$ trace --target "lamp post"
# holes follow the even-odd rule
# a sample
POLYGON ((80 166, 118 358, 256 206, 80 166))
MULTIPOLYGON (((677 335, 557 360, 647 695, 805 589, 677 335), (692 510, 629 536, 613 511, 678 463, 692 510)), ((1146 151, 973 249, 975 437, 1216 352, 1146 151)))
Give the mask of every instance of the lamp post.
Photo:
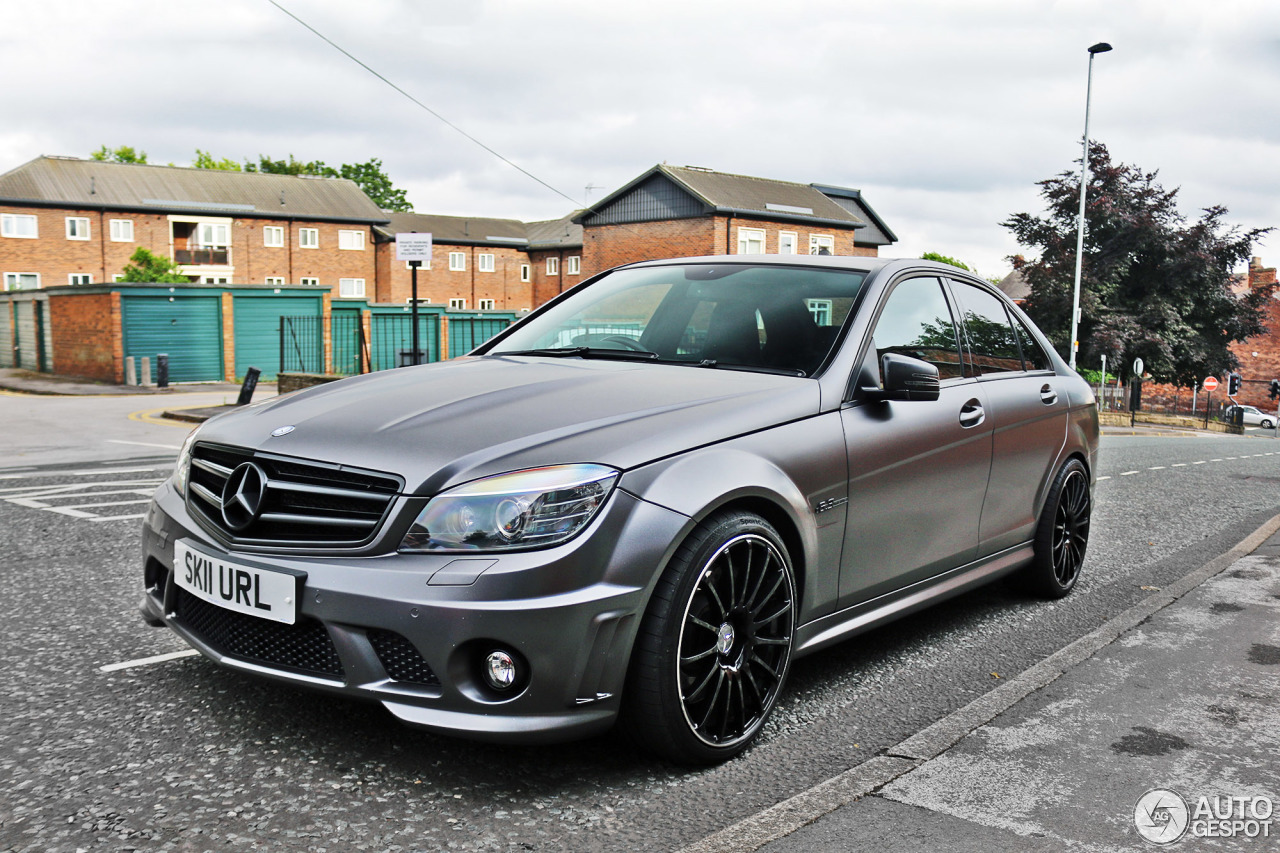
POLYGON ((1076 258, 1074 278, 1070 344, 1071 348, 1069 363, 1072 369, 1076 368, 1078 344, 1078 329, 1080 310, 1080 296, 1087 184, 1089 180, 1088 144, 1089 140, 1089 120, 1093 58, 1096 54, 1112 50, 1112 45, 1101 41, 1088 48, 1089 58, 1086 97, 1086 105, 1081 177, 1076 258))

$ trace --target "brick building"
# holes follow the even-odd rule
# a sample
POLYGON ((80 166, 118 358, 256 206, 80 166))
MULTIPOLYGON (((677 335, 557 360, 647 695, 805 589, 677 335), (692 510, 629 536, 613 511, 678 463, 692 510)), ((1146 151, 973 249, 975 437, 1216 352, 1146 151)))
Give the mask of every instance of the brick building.
MULTIPOLYGON (((1264 319, 1265 333, 1233 346, 1232 350, 1239 362, 1238 371, 1243 379, 1241 394, 1236 398, 1240 403, 1254 406, 1267 411, 1276 411, 1278 402, 1269 398, 1268 391, 1271 379, 1280 379, 1280 290, 1267 303, 1264 319)), ((1263 267, 1261 258, 1253 257, 1241 287, 1250 289, 1277 284, 1276 267, 1263 267)))
POLYGON ((139 245, 174 261, 194 282, 208 284, 293 284, 330 286, 343 297, 363 297, 375 276, 372 226, 387 223, 387 216, 351 181, 343 180, 117 163, 59 157, 40 157, 0 176, 0 266, 4 290, 115 282, 139 245))

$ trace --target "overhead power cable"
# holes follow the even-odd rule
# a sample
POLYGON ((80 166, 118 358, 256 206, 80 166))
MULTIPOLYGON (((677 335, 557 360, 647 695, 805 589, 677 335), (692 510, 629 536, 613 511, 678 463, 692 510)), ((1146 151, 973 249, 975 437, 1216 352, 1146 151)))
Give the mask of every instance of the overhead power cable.
POLYGON ((576 208, 580 207, 579 202, 506 157, 467 132, 393 82, 329 38, 275 0, 267 1, 328 44, 404 97, 479 147, 549 190, 569 201, 576 208))

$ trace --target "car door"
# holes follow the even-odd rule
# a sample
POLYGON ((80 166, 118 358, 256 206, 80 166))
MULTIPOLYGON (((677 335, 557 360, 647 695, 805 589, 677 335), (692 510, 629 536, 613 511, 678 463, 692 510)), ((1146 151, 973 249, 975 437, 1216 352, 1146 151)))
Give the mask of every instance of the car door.
POLYGON ((894 351, 930 362, 939 368, 940 394, 936 401, 861 402, 855 389, 841 412, 849 469, 849 502, 840 576, 840 600, 842 607, 866 600, 973 560, 976 554, 981 514, 991 461, 991 429, 983 386, 963 373, 957 327, 939 277, 923 276, 897 281, 883 302, 873 328, 861 378, 853 384, 877 380, 881 354, 894 351))
POLYGON ((1025 325, 996 294, 974 284, 952 280, 949 285, 963 322, 967 371, 976 376, 985 393, 993 439, 990 485, 983 506, 978 557, 986 556, 1033 539, 1039 500, 1055 472, 1053 468, 1066 439, 1069 399, 1046 354, 1025 325))

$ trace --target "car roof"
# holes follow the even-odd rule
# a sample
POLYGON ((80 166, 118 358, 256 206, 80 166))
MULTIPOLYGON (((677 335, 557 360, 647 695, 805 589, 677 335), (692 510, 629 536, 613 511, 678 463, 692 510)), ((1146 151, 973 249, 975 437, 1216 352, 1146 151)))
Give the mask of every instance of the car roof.
POLYGON ((645 261, 629 264, 626 268, 640 268, 672 265, 728 263, 762 265, 799 266, 834 269, 843 269, 871 273, 891 267, 900 267, 904 269, 924 269, 973 281, 973 274, 950 265, 916 258, 896 258, 824 255, 791 255, 739 254, 731 255, 680 257, 645 261))

